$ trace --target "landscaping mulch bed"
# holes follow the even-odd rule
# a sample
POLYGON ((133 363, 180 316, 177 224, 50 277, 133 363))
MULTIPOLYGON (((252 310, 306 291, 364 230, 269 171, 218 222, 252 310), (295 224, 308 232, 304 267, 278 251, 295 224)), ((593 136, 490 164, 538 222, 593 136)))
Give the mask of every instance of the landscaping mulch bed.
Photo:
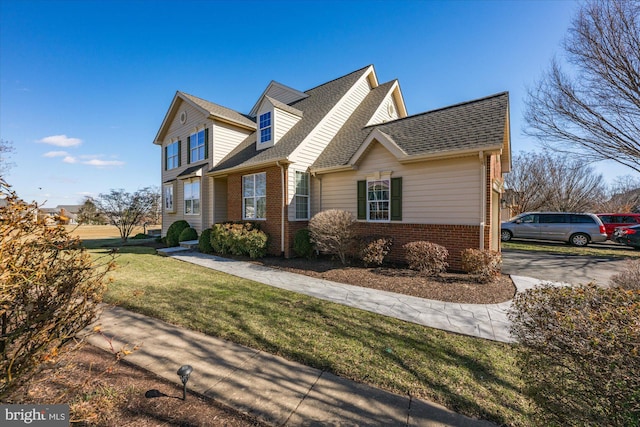
POLYGON ((115 354, 84 344, 81 348, 60 357, 51 364, 50 369, 45 369, 24 387, 18 390, 3 403, 38 404, 70 404, 71 426, 124 426, 139 427, 162 426, 227 426, 231 427, 250 426, 264 426, 259 421, 239 413, 212 400, 189 393, 185 401, 182 400, 182 386, 177 375, 173 384, 125 361, 116 362, 115 354), (160 397, 145 397, 146 393, 160 397))
POLYGON ((509 275, 500 275, 496 282, 484 284, 479 283, 466 273, 447 272, 435 277, 422 276, 419 272, 398 266, 367 267, 359 266, 343 266, 338 261, 325 257, 308 260, 303 258, 266 257, 261 259, 251 261, 273 268, 347 284, 409 295, 429 299, 448 302, 480 304, 490 304, 504 302, 513 298, 515 294, 515 287, 509 275))

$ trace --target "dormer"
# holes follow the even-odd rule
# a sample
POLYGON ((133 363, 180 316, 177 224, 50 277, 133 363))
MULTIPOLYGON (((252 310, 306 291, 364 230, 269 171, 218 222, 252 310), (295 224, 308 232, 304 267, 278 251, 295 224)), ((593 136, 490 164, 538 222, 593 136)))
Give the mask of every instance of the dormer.
POLYGON ((282 103, 282 104, 289 105, 295 102, 308 97, 308 95, 304 93, 272 80, 261 95, 249 114, 250 116, 258 118, 258 111, 265 97, 269 97, 282 103))
POLYGON ((263 95, 261 102, 257 105, 256 114, 257 133, 256 144, 256 149, 261 150, 275 145, 281 137, 287 133, 303 116, 303 112, 267 95, 263 95))
POLYGON ((407 113, 403 98, 398 81, 395 80, 382 101, 365 126, 380 124, 402 118, 407 117, 407 113))

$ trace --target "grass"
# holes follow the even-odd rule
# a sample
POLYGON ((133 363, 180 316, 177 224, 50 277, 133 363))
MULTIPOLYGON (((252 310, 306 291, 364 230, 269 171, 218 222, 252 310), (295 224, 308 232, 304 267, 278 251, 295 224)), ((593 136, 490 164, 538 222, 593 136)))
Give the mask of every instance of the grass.
MULTIPOLYGON (((522 385, 517 371, 514 348, 510 345, 445 332, 290 292, 156 255, 154 249, 134 246, 121 247, 105 301, 188 328, 268 352, 360 382, 366 383, 398 393, 435 401, 463 414, 509 425, 530 425, 528 402, 521 392, 522 385)), ((108 249, 99 249, 99 241, 88 242, 96 256, 108 249)))
POLYGON ((607 245, 592 244, 585 247, 577 247, 562 243, 549 242, 543 243, 536 241, 529 241, 523 240, 521 241, 516 241, 502 242, 502 248, 509 250, 534 251, 539 252, 588 256, 622 258, 640 258, 640 251, 628 246, 618 245, 613 244, 607 245))

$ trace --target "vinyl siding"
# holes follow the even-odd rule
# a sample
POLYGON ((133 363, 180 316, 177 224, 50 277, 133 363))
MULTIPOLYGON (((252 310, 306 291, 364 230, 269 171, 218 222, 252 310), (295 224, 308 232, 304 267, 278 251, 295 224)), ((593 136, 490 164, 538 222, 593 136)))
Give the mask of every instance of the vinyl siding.
POLYGON ((402 223, 433 224, 476 225, 480 222, 480 162, 475 156, 402 165, 380 144, 374 142, 356 171, 322 175, 322 195, 318 191, 314 192, 314 200, 312 214, 319 210, 336 209, 348 210, 357 216, 356 194, 357 180, 364 180, 376 173, 392 172, 391 177, 403 177, 403 189, 402 202, 403 210, 402 223), (322 206, 317 206, 320 197, 322 206))
POLYGON ((210 155, 211 159, 211 166, 214 166, 239 144, 246 139, 248 135, 252 133, 252 131, 241 129, 225 123, 214 121, 213 126, 212 138, 213 143, 211 148, 212 155, 210 155))
POLYGON ((372 125, 379 124, 390 121, 400 118, 398 111, 397 105, 392 95, 393 92, 390 92, 384 99, 380 104, 378 108, 367 124, 367 126, 372 125), (389 115, 388 108, 390 102, 393 106, 393 111, 391 115, 389 115))
POLYGON ((300 95, 298 93, 294 92, 282 87, 276 86, 271 86, 265 95, 275 99, 285 104, 289 104, 300 99, 300 95))
POLYGON ((291 155, 290 159, 302 168, 306 168, 312 164, 329 143, 370 91, 370 86, 366 75, 364 75, 347 93, 343 98, 327 115, 291 155))
POLYGON ((275 133, 275 143, 277 144, 278 140, 288 132, 301 118, 295 115, 277 108, 274 108, 273 113, 273 130, 275 133))

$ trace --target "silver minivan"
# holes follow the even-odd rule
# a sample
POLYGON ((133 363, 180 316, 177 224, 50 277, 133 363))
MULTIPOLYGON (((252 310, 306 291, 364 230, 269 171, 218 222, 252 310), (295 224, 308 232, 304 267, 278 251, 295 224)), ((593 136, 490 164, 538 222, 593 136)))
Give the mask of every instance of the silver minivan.
POLYGON ((508 241, 515 238, 564 241, 576 246, 585 246, 591 242, 603 242, 607 240, 607 234, 603 223, 595 214, 587 213, 532 212, 528 212, 519 215, 501 224, 501 241, 508 241))

